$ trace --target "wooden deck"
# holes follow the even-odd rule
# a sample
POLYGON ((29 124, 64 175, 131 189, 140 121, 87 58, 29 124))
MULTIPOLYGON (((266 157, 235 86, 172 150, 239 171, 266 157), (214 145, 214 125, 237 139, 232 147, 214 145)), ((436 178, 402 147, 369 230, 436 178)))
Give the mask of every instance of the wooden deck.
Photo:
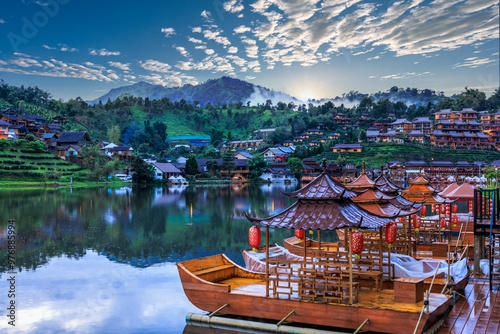
POLYGON ((449 333, 456 334, 495 334, 500 333, 500 299, 498 289, 498 285, 493 285, 493 291, 489 294, 489 283, 487 277, 483 276, 476 276, 472 275, 470 280, 462 296, 457 300, 455 305, 448 316, 438 334, 445 334, 449 333))

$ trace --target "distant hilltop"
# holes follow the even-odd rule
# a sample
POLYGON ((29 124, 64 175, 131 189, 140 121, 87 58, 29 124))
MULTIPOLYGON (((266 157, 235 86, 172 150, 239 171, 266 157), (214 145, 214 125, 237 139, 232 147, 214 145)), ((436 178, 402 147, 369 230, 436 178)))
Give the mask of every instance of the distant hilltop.
POLYGON ((371 98, 373 102, 384 99, 388 99, 392 102, 402 101, 407 105, 415 104, 416 106, 425 105, 430 102, 436 103, 447 98, 443 93, 428 89, 406 88, 394 86, 386 91, 369 94, 352 91, 336 97, 302 101, 285 93, 256 85, 242 80, 224 76, 217 79, 211 79, 203 83, 196 85, 187 84, 180 87, 167 87, 141 82, 130 85, 112 89, 106 94, 87 103, 91 104, 106 103, 108 99, 112 101, 123 95, 128 95, 139 97, 159 100, 166 97, 172 101, 179 101, 183 98, 188 104, 196 101, 203 106, 209 103, 215 105, 241 102, 245 105, 250 101, 250 105, 265 104, 267 100, 271 100, 275 105, 279 102, 287 103, 320 105, 330 101, 338 106, 344 104, 347 108, 357 105, 366 98, 371 98))
POLYGON ((241 80, 224 76, 217 79, 211 79, 201 84, 195 85, 186 84, 185 86, 169 88, 159 85, 155 85, 144 82, 140 82, 135 84, 112 89, 107 94, 87 103, 94 105, 100 102, 105 103, 110 99, 112 101, 125 94, 143 98, 156 99, 168 98, 172 101, 179 101, 183 99, 188 103, 194 103, 195 100, 202 105, 209 103, 216 105, 219 103, 241 102, 246 105, 249 102, 253 105, 260 103, 264 104, 270 98, 274 103, 279 101, 287 103, 291 102, 300 103, 298 99, 282 92, 272 90, 241 80))

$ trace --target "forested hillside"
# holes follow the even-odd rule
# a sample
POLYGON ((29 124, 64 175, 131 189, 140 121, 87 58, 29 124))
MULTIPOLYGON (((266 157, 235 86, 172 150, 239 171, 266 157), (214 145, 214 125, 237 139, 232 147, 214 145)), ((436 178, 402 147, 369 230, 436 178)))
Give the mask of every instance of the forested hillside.
MULTIPOLYGON (((435 104, 430 102, 425 105, 408 105, 401 101, 394 102, 386 98, 376 101, 371 97, 364 97, 360 104, 350 108, 335 104, 330 101, 316 106, 312 104, 274 103, 270 100, 252 106, 239 102, 235 103, 207 104, 201 107, 182 99, 175 101, 168 98, 152 99, 127 95, 121 96, 112 101, 90 105, 79 97, 65 102, 50 99, 50 95, 37 87, 30 88, 10 86, 2 81, 0 85, 0 105, 2 110, 12 106, 17 112, 43 116, 50 120, 57 115, 67 116, 68 120, 64 130, 87 130, 94 140, 107 140, 116 141, 133 146, 136 150, 140 148, 140 152, 157 153, 167 149, 164 139, 168 136, 185 135, 211 135, 211 145, 216 145, 223 140, 251 139, 254 131, 261 128, 277 128, 270 138, 271 142, 280 143, 322 123, 333 131, 341 129, 333 123, 337 113, 344 113, 355 122, 364 114, 368 114, 377 121, 386 121, 389 114, 394 114, 399 118, 411 119, 421 116, 431 116, 431 110, 473 108, 478 111, 487 110, 495 112, 500 104, 500 89, 489 97, 479 90, 466 88, 460 95, 453 98, 445 98, 435 104)), ((347 129, 341 141, 349 142, 356 141, 364 127, 347 129)), ((402 90, 393 90, 392 94, 403 94, 402 90)), ((423 92, 418 90, 416 97, 423 92)))

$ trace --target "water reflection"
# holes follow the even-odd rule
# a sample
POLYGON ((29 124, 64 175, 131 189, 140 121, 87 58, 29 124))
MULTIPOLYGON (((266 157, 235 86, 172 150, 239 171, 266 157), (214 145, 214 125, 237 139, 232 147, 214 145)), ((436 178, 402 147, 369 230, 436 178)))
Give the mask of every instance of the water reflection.
MULTIPOLYGON (((6 228, 8 219, 15 218, 17 229, 17 263, 19 296, 16 302, 21 311, 15 333, 50 333, 57 332, 72 333, 182 333, 185 326, 185 315, 189 312, 200 312, 186 299, 174 262, 223 252, 240 265, 245 265, 240 251, 248 247, 248 230, 251 225, 244 217, 244 213, 263 218, 284 209, 294 202, 280 193, 294 191, 296 186, 273 185, 244 185, 192 187, 182 186, 163 188, 80 189, 0 190, 0 249, 7 249, 6 228)), ((0 261, 0 291, 7 291, 7 258, 4 251, 0 261)), ((281 243, 281 239, 293 235, 293 230, 270 230, 271 242, 281 243)), ((0 325, 0 333, 10 329, 4 320, 0 325)), ((7 307, 8 298, 0 298, 0 308, 7 307)), ((328 241, 328 233, 321 236, 328 241)))
MULTIPOLYGON (((145 267, 158 262, 173 262, 199 256, 224 252, 236 254, 235 260, 242 264, 239 253, 247 244, 249 223, 243 214, 262 217, 277 213, 294 202, 279 192, 295 191, 295 186, 273 185, 236 185, 217 187, 197 187, 179 186, 164 188, 77 189, 0 191, 0 249, 6 249, 6 221, 11 218, 15 219, 18 230, 18 270, 35 269, 46 263, 50 258, 63 255, 76 258, 83 256, 88 249, 104 254, 113 261, 128 263, 136 266, 145 267)), ((279 231, 273 235, 276 240, 289 235, 289 231, 279 231)), ((6 271, 6 259, 2 259, 0 266, 1 273, 6 271)))

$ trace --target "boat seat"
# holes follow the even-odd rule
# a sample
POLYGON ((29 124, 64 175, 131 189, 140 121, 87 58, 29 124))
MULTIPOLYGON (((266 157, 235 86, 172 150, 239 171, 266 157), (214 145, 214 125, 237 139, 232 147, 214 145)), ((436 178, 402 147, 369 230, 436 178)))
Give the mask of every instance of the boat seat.
POLYGON ((382 283, 382 279, 383 273, 379 271, 365 271, 353 270, 352 275, 354 276, 363 277, 367 277, 373 279, 375 282, 376 291, 379 291, 383 289, 382 283))
POLYGON ((232 264, 225 264, 227 265, 222 265, 214 267, 204 269, 191 272, 195 275, 198 276, 214 272, 219 271, 226 269, 232 268, 236 267, 232 264))

